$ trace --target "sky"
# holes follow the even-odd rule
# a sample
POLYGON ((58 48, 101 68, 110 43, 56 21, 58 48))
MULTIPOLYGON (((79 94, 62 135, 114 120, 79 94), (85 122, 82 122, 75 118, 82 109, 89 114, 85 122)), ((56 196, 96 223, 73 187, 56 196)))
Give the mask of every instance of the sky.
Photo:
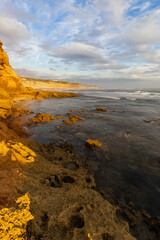
POLYGON ((2 40, 4 48, 9 55, 10 63, 19 75, 28 77, 68 81, 95 84, 99 84, 103 81, 108 87, 118 88, 123 87, 127 88, 138 87, 147 87, 160 88, 160 0, 22 0, 0 0, 0 40, 2 40))

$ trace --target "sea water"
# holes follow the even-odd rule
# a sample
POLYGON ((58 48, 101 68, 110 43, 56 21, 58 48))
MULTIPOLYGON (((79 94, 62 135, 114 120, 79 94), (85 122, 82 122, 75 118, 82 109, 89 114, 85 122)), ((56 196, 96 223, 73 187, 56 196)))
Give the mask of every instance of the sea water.
POLYGON ((96 183, 105 197, 113 203, 124 205, 132 201, 137 209, 144 209, 151 214, 160 216, 160 123, 160 89, 88 89, 86 90, 73 90, 81 96, 77 98, 50 99, 39 101, 36 100, 26 103, 26 108, 36 113, 49 113, 53 115, 65 115, 64 119, 68 119, 68 113, 72 110, 77 111, 71 115, 79 115, 85 119, 76 123, 71 125, 64 125, 61 119, 38 125, 33 125, 27 128, 31 134, 30 138, 40 143, 46 143, 55 142, 62 145, 65 142, 70 142, 74 147, 74 151, 84 166, 91 170, 94 175, 96 183), (98 139, 102 144, 101 148, 93 151, 86 148, 85 143, 86 139, 98 139), (99 107, 109 110, 105 112, 100 112, 95 109, 99 107), (82 113, 83 109, 87 111, 82 113), (61 128, 56 128, 57 125, 61 128))

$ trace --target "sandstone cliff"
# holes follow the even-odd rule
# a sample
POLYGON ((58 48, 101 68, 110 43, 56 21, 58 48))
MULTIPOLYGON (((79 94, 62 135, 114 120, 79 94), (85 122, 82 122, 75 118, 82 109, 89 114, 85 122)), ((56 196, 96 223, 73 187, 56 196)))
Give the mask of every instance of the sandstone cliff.
POLYGON ((31 87, 26 87, 22 84, 21 79, 15 71, 14 71, 9 63, 9 59, 7 53, 3 50, 2 46, 3 44, 1 40, 0 43, 0 117, 6 118, 11 112, 13 105, 13 99, 16 100, 42 99, 47 98, 58 98, 71 97, 75 97, 79 96, 73 93, 69 93, 50 91, 42 91, 35 89, 31 87))
POLYGON ((10 112, 12 105, 12 99, 13 99, 12 95, 18 92, 26 92, 27 90, 22 84, 20 80, 20 78, 15 71, 14 71, 9 63, 9 59, 7 53, 3 50, 2 46, 3 44, 1 40, 0 42, 0 116, 4 117, 6 114, 10 112))
POLYGON ((7 53, 3 50, 2 46, 3 44, 1 40, 0 43, 0 87, 10 92, 11 94, 14 91, 23 91, 27 90, 23 86, 21 82, 20 78, 16 72, 14 71, 9 63, 9 59, 7 53))
POLYGON ((98 89, 101 87, 96 86, 80 84, 81 83, 72 83, 64 81, 60 81, 46 80, 41 79, 25 78, 20 79, 25 87, 30 87, 38 89, 98 89))

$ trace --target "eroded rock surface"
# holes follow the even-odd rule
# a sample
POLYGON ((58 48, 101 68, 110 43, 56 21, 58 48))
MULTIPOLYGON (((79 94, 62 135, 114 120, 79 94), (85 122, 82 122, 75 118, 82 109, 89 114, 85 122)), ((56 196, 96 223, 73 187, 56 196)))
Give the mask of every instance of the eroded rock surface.
POLYGON ((26 230, 27 223, 31 220, 35 219, 34 218, 30 211, 30 196, 27 192, 25 195, 17 199, 16 202, 17 206, 13 208, 2 208, 0 211, 0 239, 5 240, 13 239, 14 240, 25 240, 27 239, 26 230))
POLYGON ((11 160, 14 161, 18 161, 22 163, 30 163, 35 161, 36 154, 30 149, 22 144, 21 142, 16 142, 10 141, 6 143, 7 142, 4 141, 0 142, 0 156, 7 156, 5 155, 9 154, 11 160))
POLYGON ((117 208, 112 205, 107 201, 103 199, 101 195, 96 191, 96 187, 93 176, 90 175, 87 170, 83 168, 74 160, 74 156, 71 149, 67 151, 52 144, 41 144, 37 146, 32 146, 41 152, 46 159, 42 159, 38 162, 33 163, 32 169, 28 171, 27 175, 28 177, 27 185, 23 188, 30 189, 30 193, 32 197, 31 206, 31 211, 35 219, 29 224, 27 233, 28 239, 37 239, 41 236, 42 239, 49 240, 78 240, 82 239, 87 240, 91 239, 96 240, 112 239, 117 240, 134 240, 135 238, 130 235, 128 223, 124 221, 119 221, 116 215, 117 208))

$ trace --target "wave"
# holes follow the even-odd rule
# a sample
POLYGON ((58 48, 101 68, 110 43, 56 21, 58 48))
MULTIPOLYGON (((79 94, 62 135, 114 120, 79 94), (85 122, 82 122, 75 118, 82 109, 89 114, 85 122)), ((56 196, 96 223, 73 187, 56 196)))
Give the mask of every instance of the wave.
POLYGON ((92 90, 85 90, 79 91, 77 92, 84 94, 82 95, 97 97, 105 98, 109 98, 119 100, 130 100, 134 101, 138 99, 159 99, 160 97, 160 90, 148 90, 139 89, 141 90, 136 89, 130 90, 132 89, 126 90, 128 89, 99 89, 95 90, 96 89, 92 90))

